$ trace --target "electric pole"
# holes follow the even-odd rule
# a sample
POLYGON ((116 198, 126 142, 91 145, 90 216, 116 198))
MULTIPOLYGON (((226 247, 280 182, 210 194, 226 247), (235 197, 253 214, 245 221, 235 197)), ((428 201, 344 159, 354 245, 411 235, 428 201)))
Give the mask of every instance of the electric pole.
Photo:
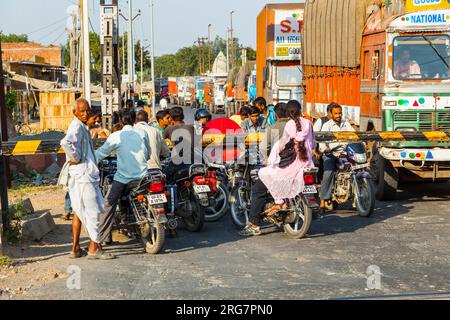
POLYGON ((81 0, 81 10, 82 14, 81 18, 82 24, 81 23, 82 28, 82 32, 83 56, 82 62, 83 68, 83 94, 85 99, 90 103, 91 97, 90 86, 91 82, 90 75, 90 55, 89 32, 89 13, 88 0, 81 0))
POLYGON ((212 72, 211 65, 211 28, 212 24, 209 24, 208 27, 208 69, 210 73, 212 72))
POLYGON ((229 48, 229 37, 230 31, 231 30, 227 29, 226 36, 226 52, 227 65, 226 67, 227 73, 228 75, 230 69, 230 65, 229 48))
POLYGON ((151 62, 152 92, 152 116, 156 118, 156 100, 155 83, 156 79, 155 78, 155 53, 154 49, 155 47, 154 26, 154 1, 152 0, 151 3, 151 52, 150 50, 151 56, 151 62))
POLYGON ((70 64, 70 70, 68 76, 68 82, 70 87, 75 87, 76 85, 76 80, 77 58, 77 44, 78 40, 77 31, 77 14, 75 10, 72 13, 72 29, 70 30, 69 37, 70 64))
POLYGON ((233 71, 235 64, 234 41, 233 30, 233 15, 234 11, 231 11, 230 14, 230 29, 231 47, 231 65, 233 71))

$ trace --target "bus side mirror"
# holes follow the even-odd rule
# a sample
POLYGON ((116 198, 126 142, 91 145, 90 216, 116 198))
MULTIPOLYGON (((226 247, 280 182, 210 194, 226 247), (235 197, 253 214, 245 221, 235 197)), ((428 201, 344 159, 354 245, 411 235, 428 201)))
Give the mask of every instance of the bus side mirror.
POLYGON ((265 81, 266 83, 269 79, 268 80, 269 76, 269 69, 268 67, 264 67, 263 76, 264 83, 265 81))

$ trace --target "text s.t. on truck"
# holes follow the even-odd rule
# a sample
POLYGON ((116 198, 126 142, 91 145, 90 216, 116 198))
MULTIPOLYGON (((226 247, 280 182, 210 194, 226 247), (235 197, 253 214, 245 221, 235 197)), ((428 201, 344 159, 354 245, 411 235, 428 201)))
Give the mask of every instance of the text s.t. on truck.
MULTIPOLYGON (((344 106, 344 116, 358 126, 363 131, 409 131, 417 132, 439 130, 450 130, 450 9, 414 11, 406 14, 399 12, 389 17, 387 13, 388 9, 371 5, 372 1, 350 0, 317 0, 305 7, 304 50, 304 76, 306 109, 316 117, 324 115, 327 104, 334 101, 344 106)), ((371 165, 379 199, 385 200, 394 199, 399 181, 422 180, 436 181, 450 179, 450 144, 443 142, 385 142, 373 148, 371 165)))
POLYGON ((269 104, 275 104, 279 102, 287 102, 292 99, 302 102, 302 79, 301 56, 301 34, 303 23, 303 12, 304 4, 300 3, 293 4, 267 4, 260 13, 257 18, 257 63, 256 68, 257 74, 256 78, 257 82, 257 96, 261 96, 265 98, 269 104))

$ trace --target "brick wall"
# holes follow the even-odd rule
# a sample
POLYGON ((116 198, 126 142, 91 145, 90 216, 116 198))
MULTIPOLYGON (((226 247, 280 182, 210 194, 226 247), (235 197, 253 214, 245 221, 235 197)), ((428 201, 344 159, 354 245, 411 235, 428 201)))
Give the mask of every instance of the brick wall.
POLYGON ((62 56, 62 47, 50 45, 51 46, 44 46, 37 43, 29 42, 31 43, 2 43, 3 59, 4 62, 11 61, 20 61, 29 60, 36 56, 43 57, 46 63, 56 66, 61 66, 62 56))

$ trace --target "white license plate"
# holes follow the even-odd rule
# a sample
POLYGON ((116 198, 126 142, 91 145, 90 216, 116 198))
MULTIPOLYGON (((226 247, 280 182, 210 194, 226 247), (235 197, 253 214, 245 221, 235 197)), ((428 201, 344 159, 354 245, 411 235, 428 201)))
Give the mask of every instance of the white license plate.
POLYGON ((194 191, 197 193, 207 193, 211 191, 209 186, 207 185, 194 185, 193 188, 194 186, 194 191))
POLYGON ((150 205, 153 205, 167 203, 167 199, 165 194, 151 194, 153 195, 148 195, 148 200, 150 205))
POLYGON ((315 194, 317 193, 317 189, 316 186, 305 186, 303 190, 303 194, 315 194))
POLYGON ((355 170, 363 169, 369 167, 369 165, 370 164, 366 163, 364 164, 363 164, 352 166, 352 169, 355 170))

